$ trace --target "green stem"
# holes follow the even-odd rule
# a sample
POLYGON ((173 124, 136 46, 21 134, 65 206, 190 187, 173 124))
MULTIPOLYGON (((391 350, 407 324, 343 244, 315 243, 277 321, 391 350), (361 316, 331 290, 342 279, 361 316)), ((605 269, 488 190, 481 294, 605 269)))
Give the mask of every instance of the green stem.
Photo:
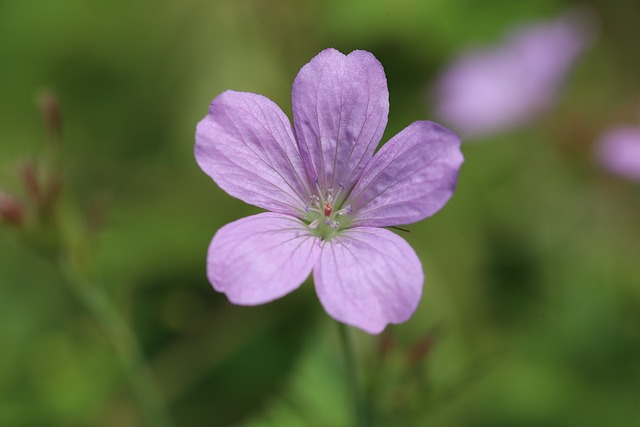
POLYGON ((357 365, 353 345, 347 326, 339 322, 338 324, 340 339, 345 362, 350 391, 352 396, 354 411, 354 426, 359 427, 364 427, 368 426, 366 419, 365 401, 358 379, 357 365))
POLYGON ((172 424, 154 377, 146 362, 141 348, 133 332, 117 310, 97 285, 80 279, 65 265, 59 266, 71 289, 94 318, 114 347, 119 357, 127 376, 133 392, 149 427, 170 427, 172 424))

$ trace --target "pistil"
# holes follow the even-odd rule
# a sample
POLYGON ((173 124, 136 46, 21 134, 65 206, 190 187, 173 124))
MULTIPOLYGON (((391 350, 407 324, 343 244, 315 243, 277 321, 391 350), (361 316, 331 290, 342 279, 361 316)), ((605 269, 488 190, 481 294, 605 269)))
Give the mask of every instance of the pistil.
POLYGON ((350 226, 350 220, 349 216, 352 212, 352 208, 348 203, 341 207, 342 200, 339 199, 346 187, 341 182, 336 193, 333 189, 321 190, 316 179, 315 185, 316 189, 316 194, 312 194, 305 209, 309 223, 307 227, 316 235, 322 239, 327 240, 333 237, 341 230, 350 226))

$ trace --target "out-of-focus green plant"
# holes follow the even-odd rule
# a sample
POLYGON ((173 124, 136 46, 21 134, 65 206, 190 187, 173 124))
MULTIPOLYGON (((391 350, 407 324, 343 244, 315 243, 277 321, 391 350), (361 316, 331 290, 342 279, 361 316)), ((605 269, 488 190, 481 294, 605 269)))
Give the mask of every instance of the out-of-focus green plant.
MULTIPOLYGON (((290 84, 301 64, 324 47, 370 50, 384 63, 393 104, 386 139, 413 120, 430 117, 428 95, 434 78, 461 49, 498 40, 511 26, 554 16, 567 1, 455 0, 265 2, 260 0, 102 2, 94 0, 0 2, 0 186, 5 195, 0 240, 0 426, 141 426, 140 410, 110 340, 77 298, 71 298, 59 267, 42 255, 64 251, 63 261, 93 281, 134 330, 177 425, 345 426, 351 411, 341 382, 343 365, 334 328, 326 325, 310 285, 267 307, 233 308, 209 288, 203 267, 210 236, 225 223, 258 211, 228 198, 193 166, 193 126, 205 112, 212 96, 228 88, 263 93, 288 110, 290 84), (25 157, 42 187, 51 177, 44 160, 51 144, 44 145, 32 93, 42 87, 55 87, 64 113, 64 153, 54 226, 30 244, 23 234, 40 227, 23 176, 25 157)), ((356 354, 363 367, 362 378, 383 425, 474 427, 504 426, 632 426, 637 424, 640 344, 639 186, 602 172, 592 161, 592 143, 602 130, 619 123, 635 123, 640 92, 640 62, 637 52, 639 10, 628 0, 587 0, 569 3, 591 7, 600 24, 600 38, 572 75, 561 101, 546 118, 524 129, 463 147, 466 160, 458 192, 444 211, 427 223, 414 225, 405 236, 423 261, 427 285, 415 318, 392 333, 394 344, 378 357, 377 340, 356 334, 356 354), (416 355, 428 349, 421 361, 405 361, 417 341, 416 355)))
POLYGON ((63 186, 65 163, 60 109, 56 96, 47 90, 41 94, 39 101, 46 142, 42 155, 35 161, 25 161, 20 169, 20 176, 25 192, 22 203, 16 197, 0 193, 0 219, 18 231, 20 240, 49 266, 52 274, 58 275, 69 293, 77 299, 111 343, 129 380, 143 417, 148 426, 168 427, 171 422, 152 374, 148 366, 137 338, 109 297, 90 271, 91 254, 91 238, 96 231, 97 222, 96 215, 102 215, 94 211, 79 213, 73 194, 63 186))

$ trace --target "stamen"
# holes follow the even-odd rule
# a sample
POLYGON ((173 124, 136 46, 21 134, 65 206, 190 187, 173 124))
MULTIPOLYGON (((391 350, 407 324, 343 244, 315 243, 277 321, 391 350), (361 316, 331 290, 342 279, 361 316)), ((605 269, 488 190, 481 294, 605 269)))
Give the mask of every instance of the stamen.
POLYGON ((343 183, 338 183, 337 192, 332 188, 321 190, 317 177, 314 182, 316 189, 315 194, 309 195, 309 203, 305 206, 305 211, 310 222, 307 226, 308 229, 315 230, 323 239, 328 238, 332 238, 344 226, 349 227, 350 220, 344 216, 352 214, 353 210, 350 204, 343 204, 346 188, 343 183), (324 228, 325 226, 331 229, 324 228))
POLYGON ((333 202, 334 196, 333 189, 328 189, 327 192, 326 200, 330 203, 333 202))
POLYGON ((352 213, 352 208, 350 204, 346 204, 344 207, 337 211, 337 215, 348 215, 352 213))
POLYGON ((345 187, 343 183, 339 183, 339 188, 335 195, 334 194, 333 200, 338 201, 340 196, 341 196, 343 191, 345 191, 345 187))

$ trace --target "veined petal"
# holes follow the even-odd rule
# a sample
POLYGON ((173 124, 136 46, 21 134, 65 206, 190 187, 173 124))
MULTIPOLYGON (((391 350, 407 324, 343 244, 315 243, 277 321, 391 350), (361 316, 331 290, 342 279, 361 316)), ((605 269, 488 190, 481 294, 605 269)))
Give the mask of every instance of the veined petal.
POLYGON ((301 158, 297 148, 289 120, 277 105, 264 96, 249 93, 226 91, 214 99, 210 106, 208 115, 197 124, 196 134, 195 157, 201 168, 227 193, 246 202, 271 211, 293 215, 300 215, 309 197, 307 182, 301 158))
POLYGON ((309 275, 318 258, 320 251, 317 238, 311 235, 301 221, 293 217, 269 212, 250 216, 228 224, 220 229, 213 238, 208 251, 207 268, 208 279, 216 290, 226 294, 230 302, 241 305, 255 305, 272 301, 285 295, 299 287, 309 275))
POLYGON ((413 123, 394 137, 379 150, 364 171, 361 178, 348 198, 355 214, 353 224, 380 227, 411 223, 421 220, 437 212, 451 197, 457 184, 458 174, 463 158, 460 148, 460 140, 455 133, 437 124, 426 121, 419 121, 413 123))
POLYGON ((381 332, 387 324, 404 322, 414 313, 421 297, 424 278, 421 263, 412 248, 404 239, 385 229, 365 227, 357 227, 347 230, 338 237, 323 243, 320 261, 314 270, 314 278, 317 294, 327 313, 339 321, 359 328, 369 333, 376 334, 381 332))
POLYGON ((341 183, 349 189, 373 154, 386 126, 389 107, 387 83, 382 65, 371 53, 364 51, 355 51, 345 55, 334 49, 325 49, 301 69, 293 83, 292 98, 295 132, 310 182, 317 180, 323 192, 329 189, 337 189, 341 183))

